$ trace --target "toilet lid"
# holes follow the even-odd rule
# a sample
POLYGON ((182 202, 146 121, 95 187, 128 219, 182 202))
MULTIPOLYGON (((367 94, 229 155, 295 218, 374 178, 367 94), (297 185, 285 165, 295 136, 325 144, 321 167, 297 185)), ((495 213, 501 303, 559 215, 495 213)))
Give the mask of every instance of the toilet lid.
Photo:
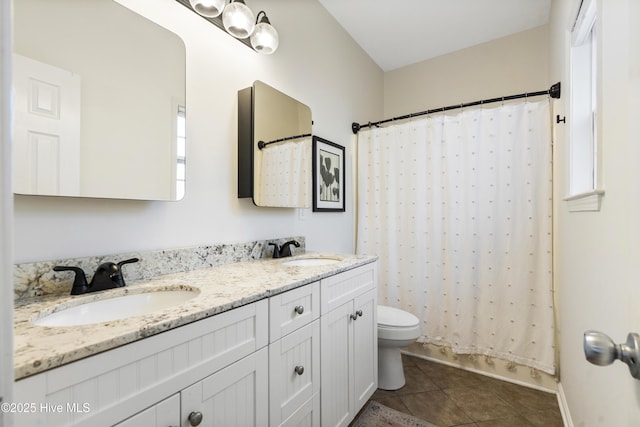
POLYGON ((378 305, 377 310, 378 319, 377 320, 378 325, 393 327, 409 327, 418 325, 419 319, 412 314, 402 310, 387 306, 378 305))

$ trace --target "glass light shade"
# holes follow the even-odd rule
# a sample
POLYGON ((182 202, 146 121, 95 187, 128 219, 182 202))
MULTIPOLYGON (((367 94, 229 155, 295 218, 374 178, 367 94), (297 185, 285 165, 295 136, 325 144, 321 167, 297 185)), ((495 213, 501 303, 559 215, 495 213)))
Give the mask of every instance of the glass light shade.
POLYGON ((277 32, 273 26, 265 22, 261 22, 256 25, 254 30, 250 37, 251 44, 256 51, 263 54, 271 54, 277 49, 279 42, 279 37, 277 32))
POLYGON ((222 17, 224 27, 228 33, 237 38, 243 39, 249 37, 252 33, 255 27, 254 20, 254 16, 250 9, 243 3, 239 1, 234 1, 225 7, 222 17))
POLYGON ((219 16, 222 12, 225 4, 225 0, 189 0, 192 8, 199 14, 203 16, 211 18, 219 16))

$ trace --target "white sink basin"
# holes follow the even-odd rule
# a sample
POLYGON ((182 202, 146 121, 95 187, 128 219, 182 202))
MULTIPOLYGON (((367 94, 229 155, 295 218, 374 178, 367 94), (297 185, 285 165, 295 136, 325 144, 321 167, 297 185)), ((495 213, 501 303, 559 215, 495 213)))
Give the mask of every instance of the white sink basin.
POLYGON ((300 258, 282 262, 283 265, 288 266, 321 266, 325 265, 334 264, 343 261, 339 258, 321 257, 308 257, 306 258, 300 258))
POLYGON ((106 322, 149 313, 180 304, 193 298, 199 294, 199 290, 163 290, 132 294, 87 302, 70 307, 58 309, 54 308, 53 312, 32 320, 34 325, 54 327, 82 325, 106 322))

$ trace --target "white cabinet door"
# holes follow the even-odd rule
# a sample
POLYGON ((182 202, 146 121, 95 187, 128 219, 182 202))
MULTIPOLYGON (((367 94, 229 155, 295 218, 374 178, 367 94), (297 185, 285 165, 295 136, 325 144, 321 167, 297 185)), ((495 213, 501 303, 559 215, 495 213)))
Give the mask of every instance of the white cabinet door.
POLYGON ((354 309, 358 317, 353 323, 354 331, 353 335, 354 341, 353 351, 354 355, 354 374, 355 406, 354 415, 358 412, 373 394, 377 388, 378 363, 377 342, 377 290, 375 289, 361 295, 354 300, 354 309))
POLYGON ((321 280, 321 422, 323 427, 337 427, 348 426, 358 412, 377 389, 377 272, 375 262, 328 278, 321 280))
POLYGON ((180 395, 176 394, 172 396, 116 425, 115 427, 178 427, 180 424, 180 395))
POLYGON ((279 426, 315 395, 320 389, 320 325, 318 319, 310 324, 299 329, 287 335, 269 346, 269 371, 270 425, 274 427, 279 426))
POLYGON ((198 425, 189 421, 200 416, 202 420, 199 425, 203 427, 239 427, 268 426, 268 349, 265 347, 224 369, 185 389, 181 393, 181 426, 198 425))
POLYGON ((347 426, 350 422, 354 406, 353 397, 354 393, 353 382, 351 378, 353 362, 352 339, 353 329, 350 324, 354 321, 349 317, 353 314, 353 302, 348 302, 321 317, 321 420, 323 427, 342 426, 347 426))

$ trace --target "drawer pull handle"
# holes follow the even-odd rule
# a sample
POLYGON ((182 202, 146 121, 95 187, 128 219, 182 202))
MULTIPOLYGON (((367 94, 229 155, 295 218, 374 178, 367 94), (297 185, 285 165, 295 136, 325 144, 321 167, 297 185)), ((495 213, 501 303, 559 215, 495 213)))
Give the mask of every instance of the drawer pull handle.
POLYGON ((299 375, 302 375, 304 372, 304 367, 299 365, 294 368, 294 372, 299 375))
POLYGON ((358 317, 362 317, 363 314, 362 310, 358 310, 354 313, 356 314, 351 314, 350 317, 353 320, 357 320, 358 317))
POLYGON ((202 422, 203 416, 201 412, 198 412, 194 411, 189 414, 188 419, 189 422, 191 426, 198 426, 202 422))
POLYGON ((303 314, 304 310, 304 307, 301 305, 299 305, 294 308, 294 311, 299 315, 303 314))

